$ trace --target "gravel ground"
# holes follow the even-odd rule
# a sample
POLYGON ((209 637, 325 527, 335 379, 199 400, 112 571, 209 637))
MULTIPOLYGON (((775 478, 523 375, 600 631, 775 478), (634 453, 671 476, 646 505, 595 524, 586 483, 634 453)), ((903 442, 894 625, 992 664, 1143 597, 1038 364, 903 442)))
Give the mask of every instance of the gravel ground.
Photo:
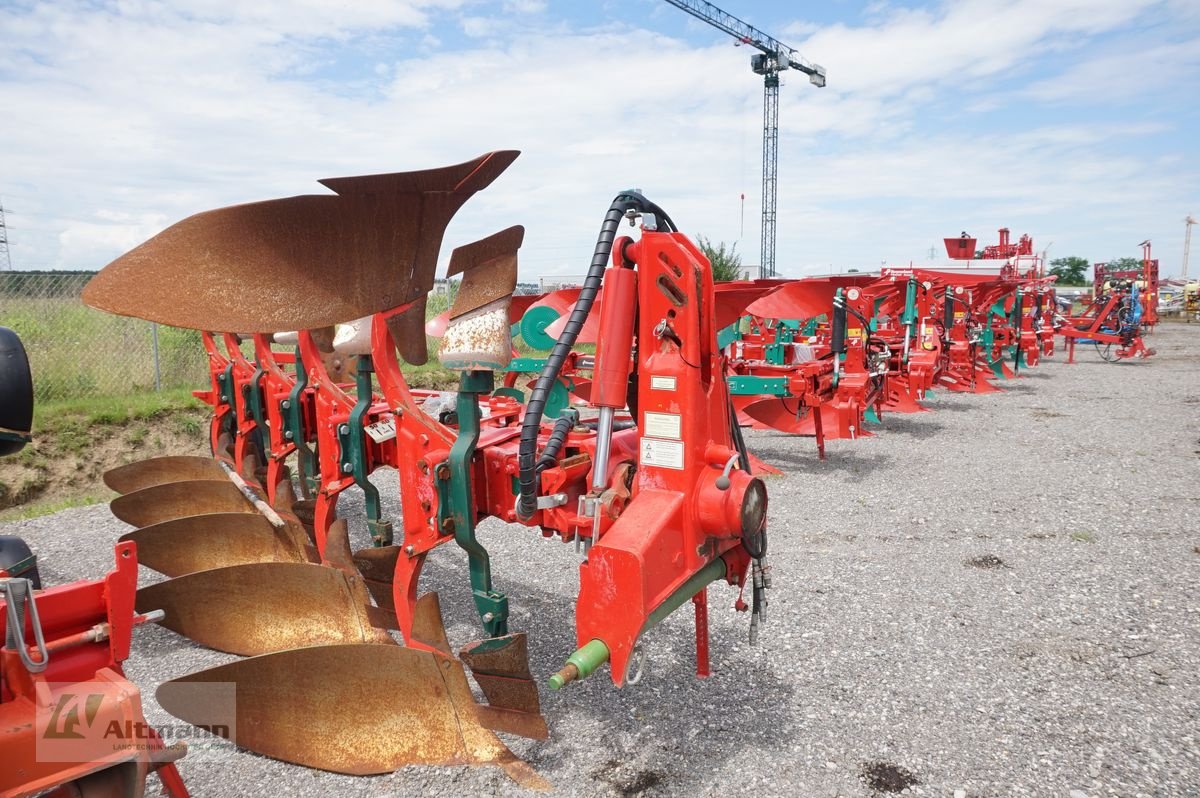
MULTIPOLYGON (((679 612, 648 637, 648 673, 639 686, 616 691, 604 674, 541 698, 553 734, 550 742, 510 741, 564 795, 710 795, 867 796, 912 777, 907 793, 942 796, 1200 796, 1200 370, 1200 326, 1164 325, 1152 338, 1158 357, 1114 366, 1083 350, 1080 364, 1066 367, 1062 353, 997 395, 963 396, 940 392, 927 403, 935 412, 886 418, 880 435, 830 443, 828 462, 817 461, 812 440, 750 432, 752 450, 786 472, 769 481, 773 575, 769 624, 758 647, 747 646, 747 618, 732 611, 732 590, 710 590, 714 677, 701 681, 692 676, 690 612, 679 612)), ((521 794, 492 768, 411 768, 379 778, 341 778, 238 752, 219 761, 183 760, 182 771, 195 796, 521 794)), ((480 532, 492 555, 499 588, 511 595, 514 628, 531 632, 531 665, 540 680, 558 668, 573 645, 574 550, 522 528, 489 522, 480 532)), ((111 544, 123 528, 101 505, 0 526, 0 533, 24 535, 35 548, 49 582, 100 575, 111 561, 111 544)), ((151 698, 156 682, 230 659, 156 628, 139 630, 126 672, 143 687, 151 722, 169 722, 151 698)), ((461 553, 444 546, 427 570, 426 585, 440 588, 451 639, 463 643, 475 632, 461 553)), ((379 475, 388 512, 396 514, 395 479, 379 475)))

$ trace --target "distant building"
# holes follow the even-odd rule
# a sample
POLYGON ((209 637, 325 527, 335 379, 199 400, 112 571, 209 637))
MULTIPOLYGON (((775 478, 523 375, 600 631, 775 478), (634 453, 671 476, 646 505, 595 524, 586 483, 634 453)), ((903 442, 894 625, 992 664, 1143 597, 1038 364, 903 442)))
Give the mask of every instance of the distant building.
POLYGON ((541 292, 546 292, 553 291, 565 288, 574 288, 581 287, 584 283, 586 277, 582 275, 556 275, 552 276, 543 276, 539 281, 541 292))

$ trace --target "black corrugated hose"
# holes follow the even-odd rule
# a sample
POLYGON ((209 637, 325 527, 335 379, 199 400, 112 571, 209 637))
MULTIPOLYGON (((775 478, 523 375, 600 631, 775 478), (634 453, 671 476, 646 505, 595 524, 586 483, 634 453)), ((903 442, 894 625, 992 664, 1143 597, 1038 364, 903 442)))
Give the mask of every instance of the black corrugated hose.
POLYGON ((537 511, 537 441, 547 398, 558 377, 564 362, 574 344, 594 302, 610 258, 613 244, 620 223, 629 209, 655 214, 660 229, 672 232, 677 230, 668 215, 638 192, 628 191, 617 195, 611 204, 603 221, 589 269, 579 296, 564 328, 551 352, 530 396, 522 424, 519 453, 519 493, 516 509, 518 517, 529 520, 537 511))

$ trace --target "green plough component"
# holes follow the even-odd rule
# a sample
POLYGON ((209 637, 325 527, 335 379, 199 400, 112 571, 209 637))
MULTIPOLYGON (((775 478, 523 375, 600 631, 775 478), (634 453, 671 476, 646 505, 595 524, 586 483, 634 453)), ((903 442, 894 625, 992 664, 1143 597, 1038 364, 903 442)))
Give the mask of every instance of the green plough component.
POLYGON ((474 601, 485 632, 490 638, 507 634, 508 600, 505 595, 493 590, 488 552, 476 537, 473 492, 471 484, 471 466, 480 432, 481 417, 478 400, 480 396, 490 394, 494 386, 494 376, 492 371, 471 371, 461 373, 457 404, 458 436, 452 447, 444 470, 439 468, 436 481, 440 499, 439 522, 443 530, 452 529, 456 542, 467 554, 474 601))

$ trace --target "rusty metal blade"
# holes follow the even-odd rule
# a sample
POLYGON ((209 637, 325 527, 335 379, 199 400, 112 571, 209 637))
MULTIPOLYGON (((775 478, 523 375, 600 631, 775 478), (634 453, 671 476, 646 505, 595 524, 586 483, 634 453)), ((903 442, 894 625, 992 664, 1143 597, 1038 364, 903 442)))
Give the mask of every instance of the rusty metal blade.
POLYGON ((204 480, 228 481, 228 477, 215 459, 201 456, 163 456, 131 463, 111 469, 104 473, 103 480, 107 487, 120 494, 126 494, 148 487, 169 482, 204 480))
POLYGON ((114 498, 110 503, 111 512, 119 519, 134 526, 143 527, 169 520, 202 514, 231 512, 257 514, 257 510, 246 499, 235 485, 228 481, 200 480, 199 481, 173 482, 152 486, 114 498))
POLYGON ((424 327, 427 299, 423 296, 401 309, 386 315, 385 322, 399 353, 406 361, 415 365, 420 365, 426 362, 428 357, 424 327))
MULTIPOLYGON (((519 154, 514 151, 497 151, 459 165, 423 171, 326 179, 320 182, 336 194, 299 196, 246 204, 204 212, 182 220, 106 266, 83 290, 84 303, 107 311, 176 326, 222 332, 269 332, 317 328, 416 303, 423 319, 424 298, 432 288, 445 226, 472 194, 488 186, 519 154)), ((416 342, 407 345, 406 360, 416 353, 416 342)))
POLYGON ((527 640, 524 632, 510 635, 473 642, 458 652, 460 659, 468 666, 488 701, 488 706, 480 708, 481 721, 489 728, 536 739, 548 739, 548 728, 541 713, 537 687, 529 670, 527 640))
POLYGON ((212 724, 203 693, 192 686, 205 683, 236 683, 236 745, 282 761, 344 774, 363 775, 387 773, 409 765, 497 765, 522 786, 548 790, 549 784, 515 756, 494 734, 478 725, 468 688, 465 700, 455 682, 467 687, 461 664, 432 652, 395 646, 341 645, 300 648, 247 659, 185 676, 162 684, 155 695, 161 706, 174 716, 199 725, 212 724))
POLYGON ((252 656, 301 646, 348 643, 393 643, 387 633, 372 626, 367 615, 369 599, 363 585, 337 569, 313 564, 276 562, 239 565, 192 573, 138 590, 136 605, 140 613, 162 608, 167 615, 162 625, 205 646, 230 653, 252 656))
POLYGON ((511 297, 516 287, 517 275, 517 253, 523 241, 524 226, 516 225, 470 244, 456 248, 452 253, 447 275, 463 274, 463 279, 450 312, 451 320, 483 307, 500 298, 511 297))
POLYGON ((364 582, 376 605, 380 608, 394 614, 395 610, 393 592, 394 574, 397 560, 400 553, 400 545, 391 545, 360 550, 353 555, 353 563, 360 573, 364 582))
POLYGON ((235 565, 263 562, 311 562, 307 534, 296 521, 277 529, 263 516, 240 513, 212 513, 172 519, 131 531, 121 536, 120 541, 136 542, 139 563, 170 577, 235 565))

